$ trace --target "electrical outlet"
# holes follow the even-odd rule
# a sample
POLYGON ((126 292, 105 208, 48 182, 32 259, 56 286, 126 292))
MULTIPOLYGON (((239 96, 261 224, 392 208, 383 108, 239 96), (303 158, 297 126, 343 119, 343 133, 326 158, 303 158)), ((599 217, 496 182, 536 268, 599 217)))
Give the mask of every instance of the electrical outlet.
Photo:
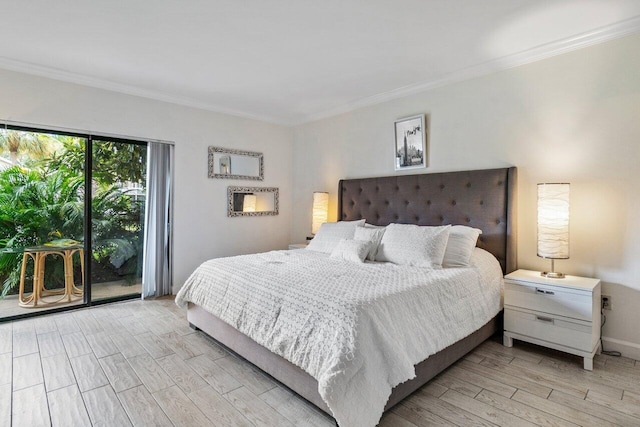
POLYGON ((612 306, 611 297, 607 295, 602 295, 601 298, 601 307, 606 310, 612 310, 612 306))

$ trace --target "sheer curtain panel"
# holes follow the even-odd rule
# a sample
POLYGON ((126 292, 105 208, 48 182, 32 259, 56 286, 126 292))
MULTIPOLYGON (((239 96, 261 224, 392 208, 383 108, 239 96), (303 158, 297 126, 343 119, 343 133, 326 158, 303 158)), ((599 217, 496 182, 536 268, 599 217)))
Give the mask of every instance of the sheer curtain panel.
POLYGON ((169 144, 150 142, 148 146, 147 163, 147 194, 145 214, 144 251, 144 259, 142 281, 142 298, 153 297, 171 294, 170 236, 171 238, 170 225, 172 178, 172 156, 173 146, 169 144))

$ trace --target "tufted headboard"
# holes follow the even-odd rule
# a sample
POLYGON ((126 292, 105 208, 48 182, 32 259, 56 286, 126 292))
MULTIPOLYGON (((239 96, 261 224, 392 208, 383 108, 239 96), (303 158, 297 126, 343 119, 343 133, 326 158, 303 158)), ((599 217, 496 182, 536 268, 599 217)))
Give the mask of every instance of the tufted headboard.
POLYGON ((479 237, 478 246, 492 253, 499 261, 504 272, 508 273, 516 269, 516 205, 517 171, 515 167, 497 169, 396 176, 341 180, 339 184, 338 197, 338 220, 348 220, 366 219, 368 223, 376 225, 386 225, 390 223, 399 223, 425 225, 461 224, 481 229, 484 233, 479 237))

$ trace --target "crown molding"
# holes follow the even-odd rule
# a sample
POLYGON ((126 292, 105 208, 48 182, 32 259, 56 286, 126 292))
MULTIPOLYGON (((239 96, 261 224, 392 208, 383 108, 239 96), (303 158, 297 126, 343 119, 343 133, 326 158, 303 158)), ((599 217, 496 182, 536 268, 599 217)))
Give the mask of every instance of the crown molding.
POLYGON ((150 90, 134 86, 114 82, 104 79, 92 77, 67 71, 26 62, 18 61, 4 57, 0 57, 0 69, 24 73, 94 88, 170 103, 239 117, 281 125, 290 126, 290 122, 278 117, 258 115, 228 108, 194 99, 172 95, 159 91, 150 90))
POLYGON ((281 117, 255 114, 233 109, 191 98, 172 95, 162 92, 114 82, 54 68, 0 57, 0 68, 115 92, 239 117, 286 126, 295 126, 323 119, 351 111, 419 93, 450 84, 494 73, 618 38, 640 31, 640 16, 635 17, 564 39, 555 41, 516 53, 447 73, 437 78, 409 85, 385 92, 352 101, 318 113, 281 117))
POLYGON ((358 109, 374 105, 470 79, 479 77, 530 63, 622 37, 635 33, 640 32, 640 15, 611 25, 602 27, 574 36, 542 45, 451 72, 431 80, 405 86, 386 92, 353 101, 317 114, 306 115, 300 118, 294 125, 299 125, 323 119, 358 109))

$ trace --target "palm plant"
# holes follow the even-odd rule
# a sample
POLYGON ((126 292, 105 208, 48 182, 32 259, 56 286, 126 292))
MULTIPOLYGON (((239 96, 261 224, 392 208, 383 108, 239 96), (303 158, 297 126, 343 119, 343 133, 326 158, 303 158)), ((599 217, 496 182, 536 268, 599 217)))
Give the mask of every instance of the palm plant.
MULTIPOLYGON (((93 179, 98 183, 106 185, 122 182, 143 183, 145 180, 146 146, 105 141, 93 140, 93 179)), ((55 139, 61 144, 62 148, 40 164, 45 168, 52 169, 67 169, 70 173, 83 174, 85 159, 85 140, 81 138, 61 135, 57 135, 55 139)))
MULTIPOLYGON (((92 245, 95 261, 109 264, 116 269, 120 269, 127 261, 134 258, 141 252, 140 247, 143 237, 142 214, 143 204, 128 196, 128 191, 123 191, 116 184, 97 188, 92 200, 92 245)), ((137 271, 128 271, 129 274, 137 273, 137 271)))
POLYGON ((0 153, 8 153, 11 163, 14 165, 22 164, 21 160, 38 160, 46 158, 52 155, 58 145, 55 139, 46 134, 14 130, 0 129, 0 153))
MULTIPOLYGON (((64 170, 29 170, 15 166, 0 172, 0 277, 4 277, 0 298, 14 291, 19 281, 22 248, 42 244, 53 239, 66 238, 83 241, 84 203, 84 176, 64 170)), ((134 201, 115 185, 96 185, 92 202, 92 233, 93 261, 112 269, 118 269, 128 260, 137 256, 141 238, 141 204, 134 201)), ((63 273, 60 268, 47 270, 46 283, 63 283, 63 273)))
MULTIPOLYGON (((0 245, 2 249, 0 256, 0 275, 6 275, 0 296, 4 296, 18 284, 21 261, 21 250, 25 247, 38 245, 50 240, 62 237, 81 240, 83 235, 83 206, 82 202, 83 182, 81 177, 66 176, 61 172, 55 172, 45 176, 43 172, 23 169, 16 166, 0 172, 0 245)), ((52 270, 53 282, 62 282, 61 271, 52 270)))

